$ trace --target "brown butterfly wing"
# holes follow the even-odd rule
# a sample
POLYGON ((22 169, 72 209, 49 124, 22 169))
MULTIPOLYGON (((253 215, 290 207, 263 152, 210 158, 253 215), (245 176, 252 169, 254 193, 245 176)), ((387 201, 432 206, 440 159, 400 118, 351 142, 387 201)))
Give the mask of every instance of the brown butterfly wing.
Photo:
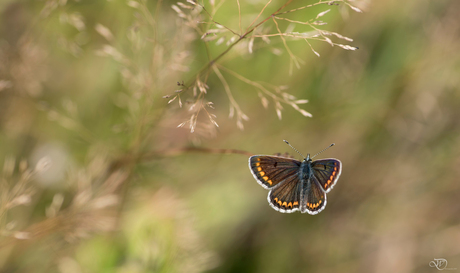
POLYGON ((303 194, 304 198, 302 198, 301 211, 303 213, 308 213, 312 215, 318 214, 320 212, 325 208, 327 202, 326 193, 322 189, 318 181, 314 175, 307 182, 305 188, 301 190, 303 190, 303 194))
POLYGON ((302 184, 298 173, 296 173, 286 178, 284 182, 277 187, 271 190, 268 196, 268 201, 271 207, 278 211, 285 213, 290 213, 299 210, 301 204, 301 200, 302 184))
POLYGON ((342 168, 342 165, 340 161, 336 159, 321 159, 323 160, 318 160, 311 163, 313 175, 316 179, 324 191, 327 193, 332 189, 338 180, 340 176, 342 168))
POLYGON ((297 174, 300 166, 302 162, 289 158, 273 156, 257 155, 249 158, 249 167, 254 177, 259 184, 266 189, 270 189, 276 187, 286 181, 290 177, 297 174))

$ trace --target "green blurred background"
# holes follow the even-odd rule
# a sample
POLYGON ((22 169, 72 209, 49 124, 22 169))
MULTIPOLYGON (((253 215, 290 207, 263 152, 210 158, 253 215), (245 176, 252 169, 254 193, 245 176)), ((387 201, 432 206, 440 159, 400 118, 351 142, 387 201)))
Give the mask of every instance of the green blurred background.
MULTIPOLYGON (((188 110, 198 100, 191 89, 181 95, 182 109, 178 98, 169 104, 163 96, 177 94, 177 82, 191 83, 203 66, 227 48, 231 33, 218 34, 226 40, 220 45, 200 39, 203 29, 216 29, 205 12, 183 8, 184 18, 170 7, 174 1, 69 0, 17 1, 0 2, 0 160, 3 164, 0 193, 0 272, 421 272, 438 272, 428 264, 436 258, 446 259, 448 268, 460 268, 460 1, 349 1, 365 12, 357 13, 344 4, 314 6, 283 17, 305 21, 328 9, 332 10, 319 19, 329 23, 321 28, 353 38, 351 43, 331 36, 332 41, 359 47, 358 51, 348 51, 324 42, 310 40, 311 45, 322 57, 316 56, 305 41, 286 40, 289 50, 304 63, 290 72, 290 57, 280 37, 270 37, 270 44, 255 38, 252 55, 248 51, 248 38, 242 41, 217 62, 239 110, 229 119, 230 99, 221 80, 212 70, 201 78, 208 86, 203 102, 212 101, 214 109, 206 107, 220 127, 213 126, 204 110, 199 113, 195 132, 190 132, 189 124, 175 128, 196 113, 188 110), (283 214, 271 209, 266 200, 267 192, 256 183, 247 167, 247 155, 220 152, 215 149, 235 149, 255 154, 294 153, 282 140, 286 139, 303 153, 315 153, 333 143, 337 145, 318 156, 339 158, 343 164, 343 173, 333 191, 329 193, 326 210, 315 216, 297 213, 283 214), (290 86, 285 92, 310 102, 299 106, 314 116, 306 117, 288 105, 282 104, 282 120, 278 118, 274 101, 267 97, 269 104, 265 110, 255 87, 228 71, 272 89, 278 86, 290 86), (244 113, 250 120, 243 120, 237 113, 244 113), (245 130, 237 129, 239 119, 245 130)), ((204 3, 215 21, 239 33, 238 3, 232 1, 204 3)), ((245 30, 265 5, 267 1, 241 1, 241 28, 245 30)), ((285 3, 278 0, 269 5, 258 21, 267 17, 285 3)), ((257 30, 266 33, 278 33, 270 19, 257 30)), ((286 10, 306 5, 315 1, 293 1, 286 10)), ((278 21, 282 31, 290 27, 288 22, 278 21)), ((304 32, 311 28, 297 26, 293 31, 304 32)))

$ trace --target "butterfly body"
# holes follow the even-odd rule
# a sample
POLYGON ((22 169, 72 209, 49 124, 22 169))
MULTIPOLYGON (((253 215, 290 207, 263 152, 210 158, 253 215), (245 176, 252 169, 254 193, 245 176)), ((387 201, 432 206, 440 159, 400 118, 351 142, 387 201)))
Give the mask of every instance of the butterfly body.
POLYGON ((333 187, 337 181, 341 173, 341 162, 336 159, 325 159, 312 161, 309 154, 302 162, 294 159, 280 156, 257 155, 249 158, 249 167, 256 181, 263 187, 270 190, 267 199, 271 207, 278 211, 285 213, 289 213, 300 210, 303 213, 316 214, 322 211, 325 207, 327 202, 326 195, 333 187))
POLYGON ((300 167, 299 176, 304 179, 310 179, 312 174, 311 168, 311 164, 312 160, 310 159, 310 155, 308 154, 306 159, 302 162, 300 167))

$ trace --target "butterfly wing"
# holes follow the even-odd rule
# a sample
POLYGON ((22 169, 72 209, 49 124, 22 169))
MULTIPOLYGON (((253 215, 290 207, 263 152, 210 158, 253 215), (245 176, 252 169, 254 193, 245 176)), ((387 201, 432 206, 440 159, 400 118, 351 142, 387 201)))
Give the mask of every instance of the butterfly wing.
POLYGON ((301 203, 301 190, 302 185, 301 181, 297 173, 287 178, 284 182, 275 188, 270 191, 267 198, 270 205, 274 209, 283 213, 290 213, 299 210, 301 203))
POLYGON ((320 212, 325 208, 327 202, 326 194, 322 189, 316 177, 312 176, 307 182, 305 187, 303 190, 303 195, 301 207, 301 212, 304 213, 306 212, 312 215, 318 214, 320 212))
POLYGON ((293 159, 283 157, 271 156, 260 155, 256 155, 249 158, 249 167, 254 177, 260 185, 266 189, 270 189, 278 186, 284 182, 292 176, 296 176, 298 172, 301 162, 293 159))
POLYGON ((336 159, 321 159, 323 160, 318 160, 311 163, 313 175, 312 175, 319 184, 324 192, 327 193, 333 188, 341 174, 342 165, 340 161, 336 159))
POLYGON ((285 213, 290 213, 300 209, 301 201, 301 187, 302 187, 299 175, 299 169, 302 162, 289 158, 273 156, 252 156, 249 160, 249 167, 254 177, 260 185, 267 189, 271 189, 267 198, 271 207, 278 211, 285 213))

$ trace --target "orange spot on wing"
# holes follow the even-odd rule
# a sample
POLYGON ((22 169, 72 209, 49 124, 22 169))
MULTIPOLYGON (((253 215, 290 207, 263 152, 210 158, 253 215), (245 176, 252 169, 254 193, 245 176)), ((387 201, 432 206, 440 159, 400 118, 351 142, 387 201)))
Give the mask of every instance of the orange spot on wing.
POLYGON ((307 206, 311 208, 312 209, 317 209, 320 205, 322 202, 322 200, 318 200, 320 201, 314 204, 307 203, 307 206))
POLYGON ((257 158, 257 161, 261 161, 261 158, 257 158))
POLYGON ((275 202, 278 202, 278 198, 276 196, 274 199, 275 202))
POLYGON ((268 176, 263 176, 262 178, 266 181, 269 179, 268 176))
POLYGON ((282 201, 277 201, 277 203, 281 206, 282 205, 282 201))
POLYGON ((287 206, 287 202, 283 202, 282 205, 282 206, 286 207, 287 206))
POLYGON ((299 204, 298 201, 296 201, 292 204, 295 206, 297 206, 299 204))
POLYGON ((273 184, 272 180, 268 180, 267 183, 271 185, 273 184))
POLYGON ((259 167, 258 166, 257 171, 261 172, 263 170, 261 169, 263 168, 259 167))
POLYGON ((258 163, 254 164, 258 167, 260 166, 260 163, 258 163))
POLYGON ((266 175, 265 174, 265 172, 261 171, 260 171, 259 175, 262 176, 266 175))
POLYGON ((291 208, 293 207, 292 202, 290 202, 286 205, 291 208))

